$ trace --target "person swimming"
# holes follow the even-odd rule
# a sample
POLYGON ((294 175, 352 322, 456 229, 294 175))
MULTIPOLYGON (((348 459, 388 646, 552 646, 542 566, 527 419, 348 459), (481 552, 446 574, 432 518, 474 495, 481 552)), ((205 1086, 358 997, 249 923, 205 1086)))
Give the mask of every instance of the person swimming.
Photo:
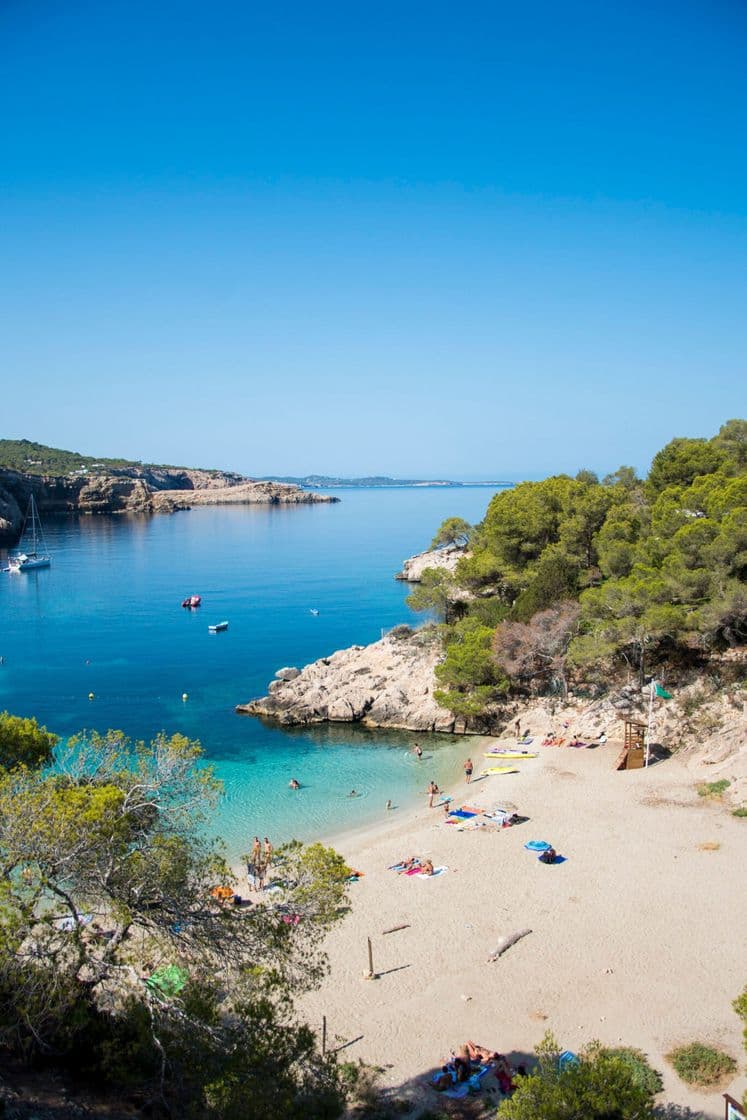
POLYGON ((297 790, 301 788, 300 783, 293 777, 288 784, 290 789, 297 790))

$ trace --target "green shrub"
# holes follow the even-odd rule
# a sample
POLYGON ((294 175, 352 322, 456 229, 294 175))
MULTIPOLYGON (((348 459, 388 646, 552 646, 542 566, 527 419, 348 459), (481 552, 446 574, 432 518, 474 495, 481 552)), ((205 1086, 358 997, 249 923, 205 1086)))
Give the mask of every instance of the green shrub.
POLYGON ((697 788, 698 796, 706 798, 721 798, 724 792, 728 789, 731 784, 726 778, 712 782, 701 783, 697 788))
POLYGON ((666 1057, 680 1078, 690 1085, 708 1087, 717 1084, 736 1071, 737 1063, 731 1056, 722 1051, 699 1042, 694 1042, 674 1049, 666 1057))
POLYGON ((616 1048, 604 1048, 600 1053, 619 1059, 628 1069, 632 1083, 645 1090, 653 1096, 662 1090, 663 1084, 661 1074, 649 1064, 646 1054, 639 1049, 632 1047, 618 1047, 616 1048))
POLYGON ((747 806, 742 806, 737 808, 732 811, 732 815, 739 818, 747 818, 747 806))

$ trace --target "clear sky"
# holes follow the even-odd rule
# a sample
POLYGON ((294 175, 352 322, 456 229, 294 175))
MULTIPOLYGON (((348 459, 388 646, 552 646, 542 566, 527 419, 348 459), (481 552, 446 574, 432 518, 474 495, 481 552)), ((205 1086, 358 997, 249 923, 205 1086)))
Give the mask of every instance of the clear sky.
POLYGON ((422 477, 530 477, 587 466, 606 472, 625 461, 645 470, 652 454, 673 435, 712 435, 724 419, 745 414, 747 271, 747 10, 742 0, 471 2, 273 3, 172 0, 0 0, 0 436, 28 438, 89 453, 237 469, 250 474, 389 474, 422 477))

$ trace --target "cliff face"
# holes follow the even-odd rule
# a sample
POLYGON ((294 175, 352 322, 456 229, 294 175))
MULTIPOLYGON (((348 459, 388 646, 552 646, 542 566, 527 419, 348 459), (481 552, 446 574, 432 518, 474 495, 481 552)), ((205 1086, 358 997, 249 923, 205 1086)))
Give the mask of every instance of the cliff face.
POLYGON ((109 475, 93 474, 52 477, 31 475, 0 468, 0 544, 13 545, 18 541, 30 496, 34 495, 41 515, 71 513, 96 514, 170 512, 195 505, 233 503, 260 504, 293 504, 313 502, 336 502, 337 498, 304 491, 293 485, 253 482, 231 474, 207 471, 127 468, 109 475))
POLYGON ((278 672, 265 697, 237 706, 236 712, 273 719, 282 725, 301 725, 325 722, 354 722, 373 727, 385 727, 417 731, 464 732, 464 727, 453 715, 437 705, 433 697, 435 683, 434 670, 442 655, 441 643, 433 632, 397 628, 393 633, 368 646, 354 646, 312 663, 300 671, 286 668, 278 672))

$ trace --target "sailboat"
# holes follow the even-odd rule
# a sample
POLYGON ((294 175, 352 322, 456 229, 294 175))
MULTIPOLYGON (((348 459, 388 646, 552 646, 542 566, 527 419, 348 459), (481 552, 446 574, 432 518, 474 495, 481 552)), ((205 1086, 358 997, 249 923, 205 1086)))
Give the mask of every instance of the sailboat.
POLYGON ((10 557, 8 563, 10 572, 24 572, 49 567, 51 563, 43 533, 35 498, 32 493, 30 498, 20 542, 21 550, 18 554, 10 557))

